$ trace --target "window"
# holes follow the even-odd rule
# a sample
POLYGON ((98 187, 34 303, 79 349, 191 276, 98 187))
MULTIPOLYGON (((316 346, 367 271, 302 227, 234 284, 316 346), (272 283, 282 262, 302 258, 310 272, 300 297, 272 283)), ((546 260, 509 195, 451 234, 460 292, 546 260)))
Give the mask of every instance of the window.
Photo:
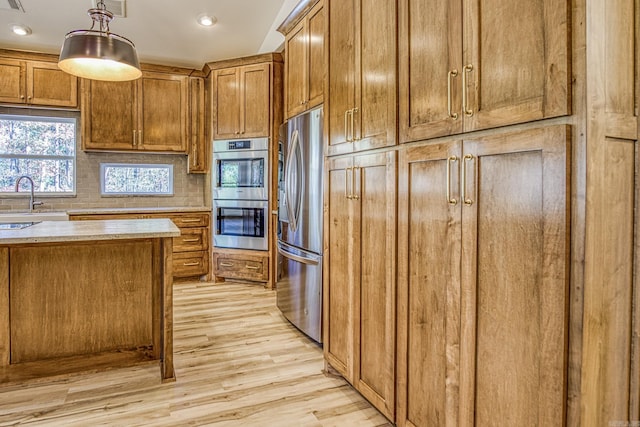
POLYGON ((38 193, 51 194, 75 194, 76 146, 77 123, 75 118, 7 115, 0 115, 0 193, 15 193, 15 181, 22 175, 30 176, 33 180, 35 185, 34 191, 38 193))
POLYGON ((102 195, 173 195, 173 165, 169 164, 123 164, 101 163, 101 189, 102 195))

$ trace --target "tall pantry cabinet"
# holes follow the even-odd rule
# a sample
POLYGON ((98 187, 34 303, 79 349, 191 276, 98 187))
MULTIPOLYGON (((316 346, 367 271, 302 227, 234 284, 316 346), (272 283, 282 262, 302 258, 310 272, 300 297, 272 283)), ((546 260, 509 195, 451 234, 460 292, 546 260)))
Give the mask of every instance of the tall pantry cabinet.
POLYGON ((324 7, 327 20, 327 78, 325 86, 325 128, 326 152, 328 156, 349 155, 328 158, 325 163, 325 246, 326 254, 324 268, 324 351, 327 361, 388 418, 394 420, 395 404, 395 318, 396 187, 397 165, 395 152, 359 153, 365 150, 396 145, 396 3, 385 0, 325 0, 324 7))
POLYGON ((568 336, 568 250, 569 132, 567 126, 561 125, 511 133, 415 146, 401 151, 399 186, 400 191, 398 263, 398 425, 536 425, 553 425, 564 417, 566 393, 566 344, 568 336))
POLYGON ((569 411, 570 377, 570 263, 571 175, 572 171, 571 86, 570 2, 563 0, 463 0, 456 2, 426 0, 370 1, 364 0, 326 1, 328 61, 325 95, 326 170, 325 189, 324 351, 326 360, 387 417, 401 426, 562 425, 569 411))

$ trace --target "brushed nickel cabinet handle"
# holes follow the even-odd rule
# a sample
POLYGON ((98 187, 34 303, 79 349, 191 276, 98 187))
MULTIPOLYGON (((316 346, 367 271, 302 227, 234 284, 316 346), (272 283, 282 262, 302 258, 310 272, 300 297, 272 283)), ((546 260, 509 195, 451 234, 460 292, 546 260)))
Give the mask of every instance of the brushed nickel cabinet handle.
POLYGON ((202 221, 198 218, 199 219, 180 219, 179 221, 183 223, 193 223, 202 221))
POLYGON ((447 202, 452 205, 456 206, 458 202, 457 199, 451 197, 451 164, 458 161, 458 160, 457 156, 450 156, 447 161, 447 167, 446 192, 447 202))
POLYGON ((133 146, 136 146, 136 130, 133 130, 133 146))
POLYGON ((360 139, 361 138, 357 138, 355 134, 354 117, 356 112, 357 113, 359 111, 357 107, 351 110, 351 142, 355 141, 360 139))
POLYGON ((348 117, 350 113, 351 110, 346 110, 344 114, 344 130, 345 140, 346 142, 350 142, 348 132, 348 117))
POLYGON ((352 199, 352 196, 349 190, 349 180, 348 176, 349 172, 352 168, 348 167, 345 170, 345 198, 348 199, 352 199))
POLYGON ((469 64, 464 66, 462 76, 462 80, 463 110, 465 115, 470 116, 474 115, 474 111, 469 109, 468 106, 467 81, 466 77, 468 73, 470 73, 473 69, 473 64, 469 64))
POLYGON ((186 243, 191 243, 198 242, 201 240, 199 239, 184 239, 183 242, 186 243))
POLYGON ((357 200, 360 198, 357 192, 356 187, 356 172, 360 170, 362 168, 360 167, 353 167, 352 170, 352 199, 357 200))
POLYGON ((183 263, 183 266, 196 266, 201 264, 198 262, 192 262, 190 263, 183 263))
POLYGON ((227 267, 232 267, 235 265, 232 263, 228 263, 222 262, 221 261, 220 266, 227 267))
POLYGON ((458 71, 459 70, 455 69, 448 72, 447 83, 447 102, 448 116, 454 120, 458 118, 457 112, 452 112, 452 78, 458 76, 458 71))
POLYGON ((258 267, 253 266, 245 265, 246 270, 247 269, 253 270, 257 270, 260 268, 258 267))
POLYGON ((462 164, 461 191, 461 198, 465 205, 469 206, 473 204, 473 200, 466 197, 466 165, 468 161, 472 161, 475 157, 471 154, 465 154, 462 164))

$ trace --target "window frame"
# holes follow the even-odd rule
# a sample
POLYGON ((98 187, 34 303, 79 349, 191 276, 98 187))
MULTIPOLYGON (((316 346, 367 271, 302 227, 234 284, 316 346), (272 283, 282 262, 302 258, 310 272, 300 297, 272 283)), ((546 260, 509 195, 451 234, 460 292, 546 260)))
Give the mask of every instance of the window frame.
MULTIPOLYGON (((14 159, 45 160, 71 160, 73 164, 72 190, 65 192, 50 192, 34 191, 34 195, 42 197, 77 197, 77 191, 78 156, 79 142, 79 117, 64 115, 56 115, 55 111, 47 114, 21 114, 18 112, 4 112, 0 111, 0 120, 28 121, 33 122, 64 122, 73 123, 74 129, 74 156, 62 155, 55 155, 39 154, 35 155, 25 154, 14 154, 0 153, 0 159, 14 159)), ((0 190, 1 197, 23 197, 25 192, 6 191, 0 190)), ((20 178, 17 175, 16 179, 20 178)))
POLYGON ((132 163, 110 162, 100 162, 100 191, 101 197, 173 197, 175 193, 174 165, 169 163, 132 163), (146 168, 150 169, 154 168, 159 169, 169 169, 169 188, 170 192, 166 193, 146 193, 124 192, 105 192, 105 169, 110 167, 135 168, 146 168))

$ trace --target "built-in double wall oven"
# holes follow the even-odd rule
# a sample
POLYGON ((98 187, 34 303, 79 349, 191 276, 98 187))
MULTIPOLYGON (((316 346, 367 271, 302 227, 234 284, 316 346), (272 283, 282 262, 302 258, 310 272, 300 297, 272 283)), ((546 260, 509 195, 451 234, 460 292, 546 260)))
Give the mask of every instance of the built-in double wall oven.
POLYGON ((269 194, 269 138, 256 138, 243 140, 213 141, 213 157, 214 161, 212 189, 213 195, 213 211, 214 225, 213 242, 215 247, 261 250, 268 250, 269 194))

